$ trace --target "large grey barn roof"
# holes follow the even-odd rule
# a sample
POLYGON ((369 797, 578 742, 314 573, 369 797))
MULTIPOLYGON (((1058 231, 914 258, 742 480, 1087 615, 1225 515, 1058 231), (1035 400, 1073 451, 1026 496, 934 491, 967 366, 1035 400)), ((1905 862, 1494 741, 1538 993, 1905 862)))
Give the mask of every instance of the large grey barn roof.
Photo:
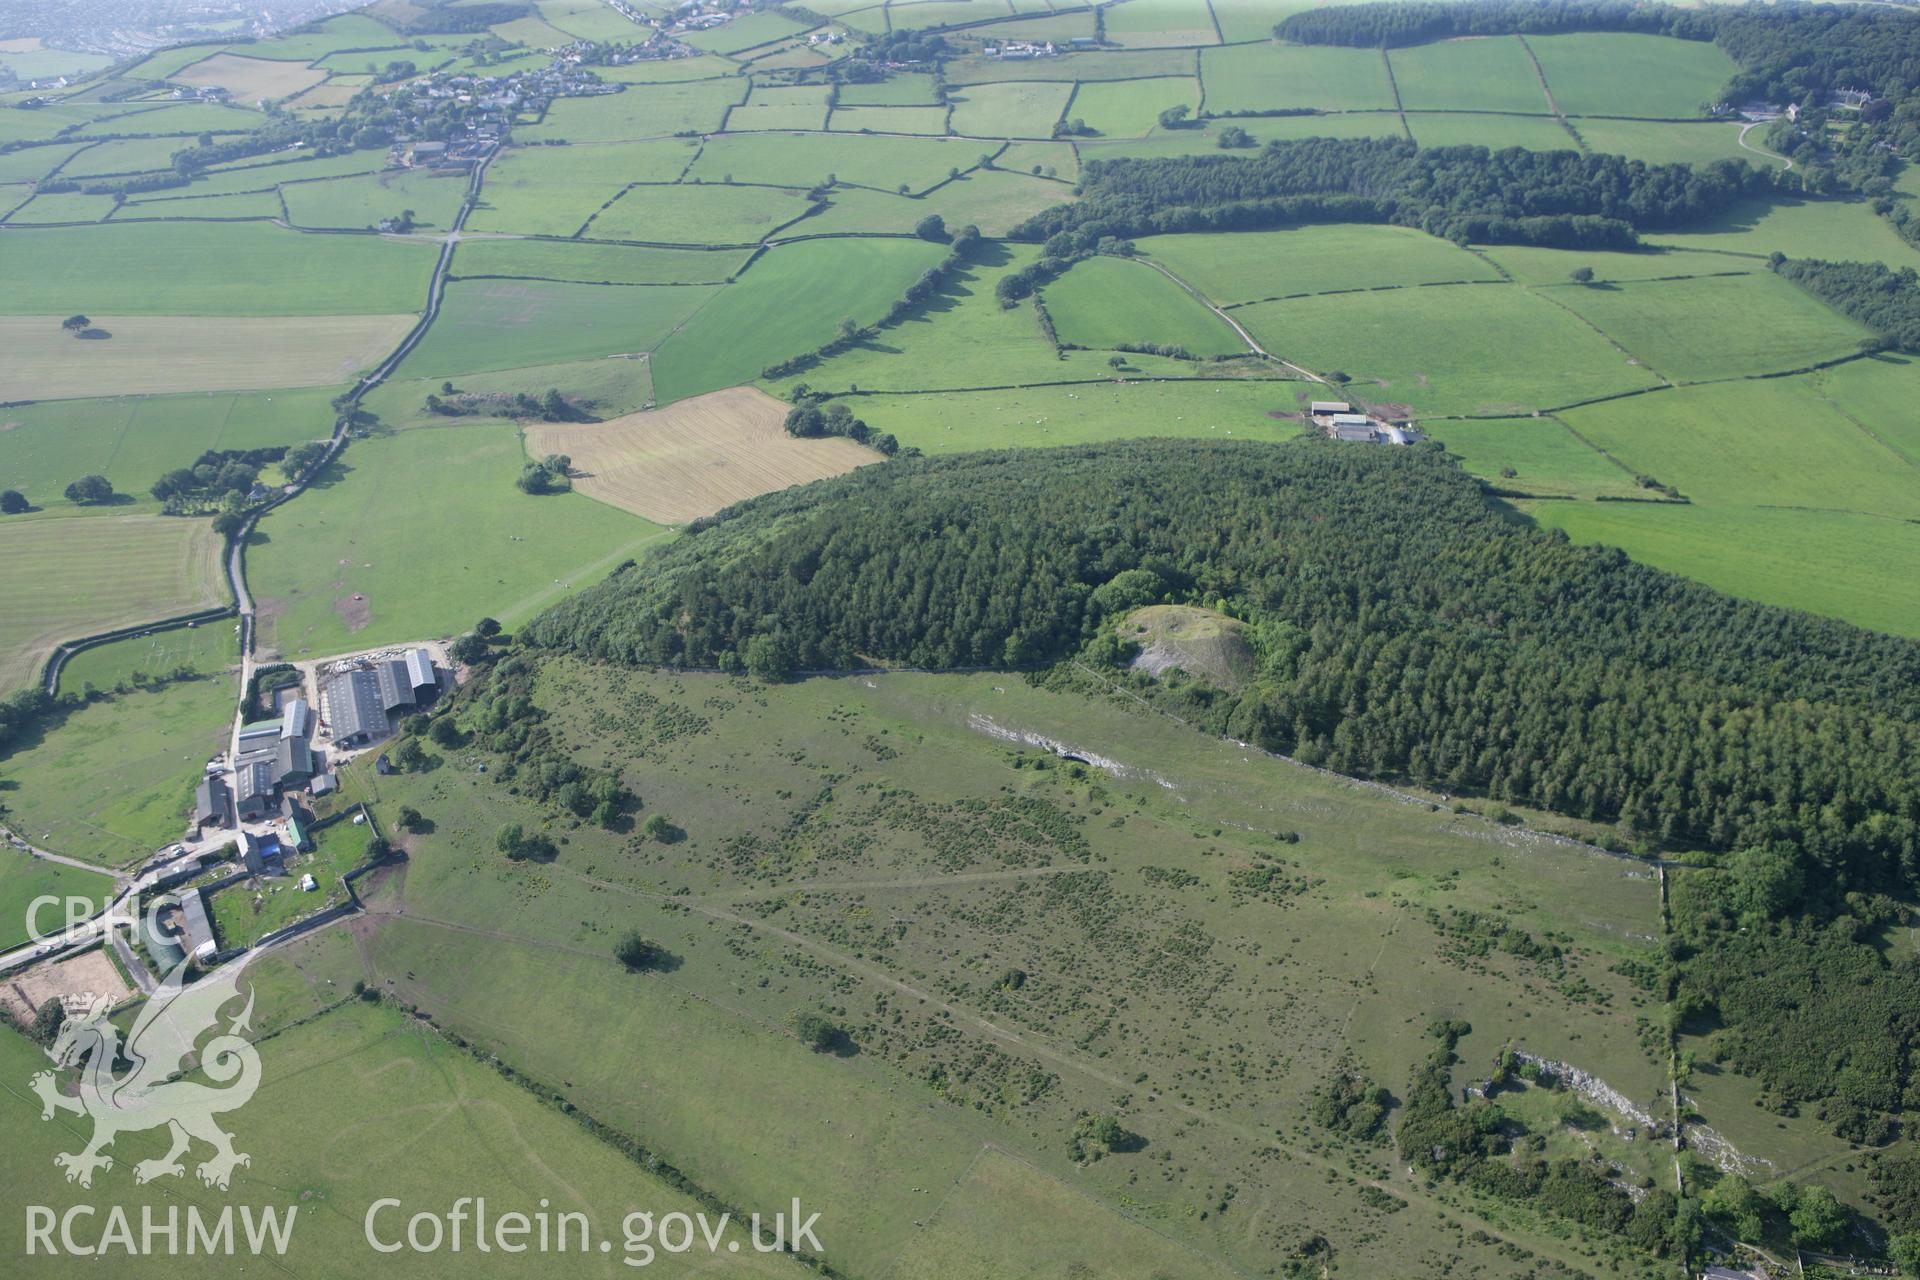
POLYGON ((413 685, 406 662, 400 659, 391 659, 377 664, 375 671, 383 710, 389 712, 399 708, 415 705, 413 685))
POLYGON ((414 648, 406 651, 404 657, 411 683, 416 690, 437 687, 437 680, 431 656, 426 649, 414 648))
POLYGON ((335 739, 346 739, 364 735, 377 736, 386 732, 387 724, 380 680, 373 670, 357 669, 332 678, 325 687, 325 701, 335 739))

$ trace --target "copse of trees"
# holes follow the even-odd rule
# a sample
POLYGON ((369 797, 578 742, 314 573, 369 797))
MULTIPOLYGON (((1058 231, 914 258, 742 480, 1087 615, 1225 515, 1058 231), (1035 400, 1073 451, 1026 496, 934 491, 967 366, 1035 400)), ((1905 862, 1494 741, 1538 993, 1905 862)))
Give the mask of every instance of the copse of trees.
POLYGON ((32 509, 30 502, 20 491, 12 489, 0 490, 0 515, 22 514, 32 509))
POLYGON ((1874 330, 1886 345, 1908 352, 1920 352, 1920 274, 1911 267, 1892 269, 1879 262, 1837 262, 1814 259, 1790 259, 1775 253, 1770 261, 1774 271, 1798 284, 1844 314, 1874 330))
POLYGON ((530 461, 524 465, 515 483, 523 492, 533 495, 539 495, 564 491, 571 488, 571 457, 563 454, 551 454, 541 459, 530 461))
POLYGON ((91 474, 82 477, 68 485, 63 492, 67 501, 79 505, 95 505, 109 501, 116 495, 112 485, 103 475, 91 474))
POLYGON ((1080 201, 1044 210, 1011 229, 1013 239, 1049 241, 1064 235, 1082 249, 1101 239, 1178 232, 1220 231, 1335 222, 1392 223, 1462 242, 1537 244, 1568 248, 1622 249, 1637 246, 1639 230, 1681 227, 1712 218, 1739 200, 1771 189, 1776 177, 1741 161, 1654 165, 1617 156, 1472 147, 1420 148, 1405 139, 1307 139, 1270 141, 1256 156, 1209 155, 1086 161, 1080 201))
MULTIPOLYGON (((1149 598, 1220 606, 1250 622, 1261 675, 1241 693, 1210 691, 1177 707, 1199 725, 1345 773, 1409 781, 1617 824, 1639 836, 1726 849, 1777 842, 1796 848, 1815 881, 1839 891, 1920 883, 1920 643, 1731 598, 1630 561, 1624 553, 1510 525, 1441 450, 1140 441, 1092 447, 909 460, 741 504, 648 558, 646 573, 622 573, 534 620, 520 639, 601 659, 644 665, 745 666, 760 645, 778 646, 785 670, 849 670, 868 658, 926 668, 1042 665, 1074 655, 1126 601, 1103 589, 1126 573, 1150 576, 1149 598)), ((1146 685, 1143 697, 1186 696, 1146 685)))
POLYGON ((801 383, 793 393, 794 405, 785 416, 784 427, 789 435, 801 438, 836 436, 847 438, 890 456, 899 452, 898 440, 890 433, 874 431, 864 420, 855 417, 845 402, 837 401, 821 406, 821 398, 801 383))

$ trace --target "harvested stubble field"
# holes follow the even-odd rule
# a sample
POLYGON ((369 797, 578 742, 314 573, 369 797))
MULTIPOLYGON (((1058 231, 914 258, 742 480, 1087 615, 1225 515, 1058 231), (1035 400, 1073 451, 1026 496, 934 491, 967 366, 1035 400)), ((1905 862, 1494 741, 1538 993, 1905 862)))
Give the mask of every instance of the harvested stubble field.
POLYGON ((786 406, 755 387, 741 386, 697 396, 666 407, 592 425, 542 424, 528 426, 528 450, 537 456, 560 452, 572 457, 579 492, 660 523, 683 523, 759 494, 834 476, 878 460, 877 454, 845 438, 801 439, 787 435, 782 426, 786 406))

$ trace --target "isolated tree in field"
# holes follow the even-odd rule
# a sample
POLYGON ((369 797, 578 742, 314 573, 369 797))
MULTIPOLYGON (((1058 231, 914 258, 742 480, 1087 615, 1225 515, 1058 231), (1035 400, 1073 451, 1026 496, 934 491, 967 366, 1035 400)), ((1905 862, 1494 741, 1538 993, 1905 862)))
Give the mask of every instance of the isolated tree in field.
POLYGON ((788 1023, 802 1042, 819 1053, 828 1050, 840 1039, 842 1033, 836 1025, 821 1014, 811 1010, 797 1010, 789 1015, 788 1023))
POLYGON ((30 509, 30 504, 24 495, 16 490, 8 489, 0 492, 0 514, 10 515, 24 513, 30 509))
POLYGON ((518 823, 503 826, 496 835, 496 849, 509 858, 519 858, 526 842, 524 828, 518 823))
POLYGON ((1595 275, 1593 268, 1584 265, 1569 271, 1569 278, 1572 282, 1585 285, 1592 282, 1595 275))
POLYGON ((924 240, 935 242, 944 242, 949 238, 942 215, 935 213, 922 218, 915 226, 915 235, 924 240))
POLYGON ((419 769, 427 763, 426 753, 416 738, 408 737, 402 741, 393 753, 393 763, 402 770, 411 772, 419 769))
POLYGON ((64 495, 68 501, 77 504, 95 504, 107 501, 115 495, 111 484, 105 477, 95 474, 82 477, 66 487, 64 495))
POLYGON ((409 831, 417 831, 424 821, 423 816, 417 808, 408 805, 400 807, 396 819, 396 823, 401 829, 409 831))
POLYGON ((616 957, 631 973, 655 967, 667 957, 663 948, 637 931, 631 931, 621 938, 614 948, 616 957))
POLYGON ((1221 149, 1240 149, 1255 146, 1255 140, 1245 128, 1237 125, 1230 125, 1222 129, 1217 136, 1216 145, 1221 149))
POLYGON ((1165 129, 1174 129, 1182 127, 1188 119, 1191 113, 1191 108, 1184 104, 1177 104, 1161 111, 1158 116, 1159 125, 1165 129))
POLYGON ((92 321, 85 314, 75 314, 65 319, 62 323, 62 328, 69 333, 76 333, 91 327, 92 321))
POLYGON ((1124 368, 1126 364, 1126 357, 1119 355, 1115 355, 1109 358, 1108 363, 1110 367, 1116 370, 1124 368))
POLYGON ((480 618, 473 627, 474 634, 486 639, 491 640, 502 632, 502 625, 495 619, 489 616, 480 618))

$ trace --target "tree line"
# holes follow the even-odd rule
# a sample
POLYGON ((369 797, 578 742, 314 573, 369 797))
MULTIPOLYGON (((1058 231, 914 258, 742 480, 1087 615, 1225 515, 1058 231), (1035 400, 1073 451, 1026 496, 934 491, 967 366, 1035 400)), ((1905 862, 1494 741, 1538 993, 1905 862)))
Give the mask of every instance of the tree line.
POLYGON ((533 644, 623 663, 782 671, 856 668, 869 658, 924 668, 1047 665, 1077 655, 1118 665, 1129 657, 1112 624, 1141 603, 1200 603, 1249 622, 1260 674, 1238 693, 1184 683, 1179 712, 1204 727, 1347 774, 1407 781, 1617 824, 1634 838, 1727 850, 1776 841, 1792 844, 1823 881, 1845 889, 1912 888, 1920 865, 1920 643, 1724 596, 1601 547, 1574 547, 1561 534, 1512 527, 1436 445, 1398 450, 1143 441, 1093 447, 908 460, 746 503, 703 523, 671 547, 540 617, 522 635, 533 644))
POLYGON ((1879 262, 1838 262, 1815 259, 1790 259, 1776 253, 1770 260, 1773 271, 1797 283, 1840 312, 1874 330, 1881 342, 1905 352, 1920 352, 1920 274, 1911 267, 1892 269, 1879 262))
POLYGON ((1775 174, 1732 159, 1703 164, 1651 164, 1618 156, 1465 146, 1423 149, 1401 138, 1273 140, 1256 156, 1206 155, 1085 161, 1079 202, 1046 209, 1013 227, 1011 238, 1047 242, 1050 253, 1084 249, 1097 239, 1178 232, 1237 230, 1327 222, 1370 222, 1409 226, 1460 242, 1540 244, 1566 248, 1619 249, 1637 246, 1639 231, 1682 227, 1711 219, 1744 198, 1774 189, 1775 174))

